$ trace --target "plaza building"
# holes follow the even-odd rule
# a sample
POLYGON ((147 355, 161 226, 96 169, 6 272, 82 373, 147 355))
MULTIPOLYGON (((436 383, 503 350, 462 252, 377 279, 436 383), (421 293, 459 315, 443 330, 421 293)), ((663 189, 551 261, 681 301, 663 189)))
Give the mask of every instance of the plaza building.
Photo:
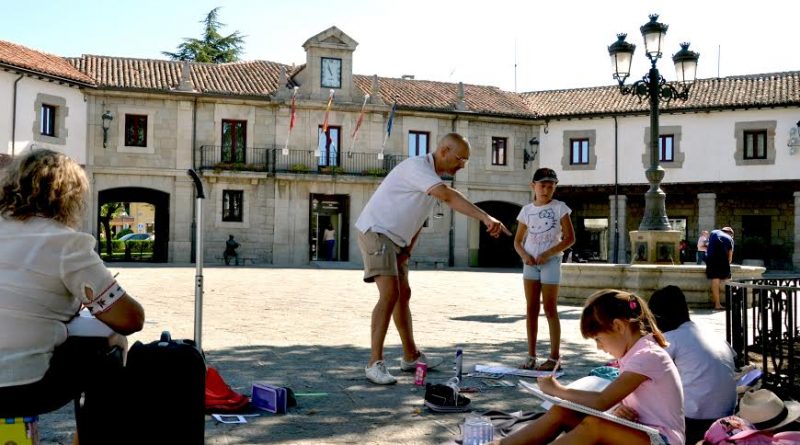
MULTIPOLYGON (((323 231, 330 223, 337 233, 333 260, 361 264, 353 223, 384 176, 404 158, 430 153, 444 134, 458 131, 473 145, 469 164, 446 182, 514 230, 517 212, 532 199, 529 185, 533 171, 540 166, 554 167, 561 179, 556 197, 571 206, 577 234, 575 257, 583 261, 630 262, 628 231, 636 229, 643 213, 649 125, 647 104, 610 86, 517 94, 494 87, 352 73, 358 42, 334 26, 304 41, 306 63, 298 66, 264 60, 213 64, 89 55, 65 59, 0 41, 0 98, 17 104, 0 111, 0 139, 9 141, 9 155, 41 145, 65 152, 79 160, 92 178, 92 204, 84 229, 97 235, 99 208, 109 202, 141 202, 153 205, 154 262, 186 262, 195 259, 195 224, 203 225, 205 262, 219 262, 229 234, 241 243, 240 256, 262 264, 301 265, 322 260, 323 231), (40 114, 52 103, 57 117, 62 107, 69 107, 68 136, 56 141, 42 139, 40 114), (195 190, 186 170, 194 168, 206 186, 202 221, 195 216, 195 190), (52 72, 51 60, 69 73, 52 72)), ((737 228, 737 259, 761 260, 774 269, 800 268, 800 188, 798 155, 791 139, 800 126, 800 71, 697 80, 687 102, 672 102, 663 108, 660 131, 668 215, 692 246, 701 230, 728 224, 737 228)), ((509 237, 493 241, 475 221, 437 205, 424 227, 412 261, 433 266, 511 267, 520 264, 509 237)))

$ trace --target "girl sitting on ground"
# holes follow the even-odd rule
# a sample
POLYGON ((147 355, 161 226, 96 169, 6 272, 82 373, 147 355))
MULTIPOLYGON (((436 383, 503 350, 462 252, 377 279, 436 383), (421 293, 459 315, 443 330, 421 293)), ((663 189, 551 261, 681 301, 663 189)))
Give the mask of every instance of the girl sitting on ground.
MULTIPOLYGON (((618 290, 607 289, 596 292, 588 298, 581 316, 581 332, 584 337, 594 339, 598 348, 618 359, 621 375, 600 392, 584 391, 565 387, 552 377, 538 378, 540 390, 548 394, 602 411, 612 410, 615 415, 655 428, 659 431, 665 444, 679 445, 684 443, 683 395, 678 371, 664 348, 667 344, 645 302, 636 295, 618 290)), ((651 445, 651 440, 646 433, 620 424, 558 406, 553 406, 550 410, 528 426, 509 436, 492 443, 497 445, 538 444, 606 444, 651 445)))

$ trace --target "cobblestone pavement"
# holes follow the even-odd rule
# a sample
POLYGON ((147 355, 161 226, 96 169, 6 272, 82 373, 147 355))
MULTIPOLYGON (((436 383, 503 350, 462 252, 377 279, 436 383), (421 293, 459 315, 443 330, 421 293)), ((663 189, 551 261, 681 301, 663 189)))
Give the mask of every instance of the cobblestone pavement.
MULTIPOLYGON (((375 285, 362 283, 360 269, 208 267, 203 269, 204 289, 202 344, 208 360, 235 390, 249 395, 252 382, 264 382, 291 387, 297 393, 298 406, 285 415, 263 414, 240 425, 219 424, 207 416, 206 444, 441 444, 455 439, 465 414, 434 414, 423 408, 423 391, 413 384, 413 374, 399 372, 400 342, 393 325, 386 338, 386 359, 400 383, 392 386, 375 386, 366 381, 363 369, 368 358, 370 315, 378 294, 375 285)), ((469 270, 412 270, 410 275, 415 336, 419 345, 427 354, 447 357, 445 365, 429 373, 428 382, 442 382, 452 376, 452 357, 457 346, 464 349, 465 370, 477 363, 516 366, 526 355, 523 293, 519 272, 469 270)), ((195 267, 187 265, 170 267, 113 266, 122 285, 146 307, 147 321, 143 331, 130 337, 130 342, 156 340, 162 330, 170 330, 174 338, 193 338, 195 267)), ((565 382, 577 379, 611 358, 579 335, 579 306, 559 306, 563 337, 562 350, 565 382)), ((473 410, 535 411, 539 403, 515 387, 490 388, 468 378, 464 384, 482 386, 481 393, 470 394, 473 410)), ((40 424, 43 445, 70 444, 74 428, 70 406, 42 417, 40 424)), ((725 312, 693 311, 692 319, 724 336, 725 312)), ((540 355, 548 352, 547 324, 542 314, 540 322, 540 355)), ((164 422, 169 429, 169 420, 144 417, 131 422, 164 422)), ((505 379, 516 384, 516 376, 505 379)))

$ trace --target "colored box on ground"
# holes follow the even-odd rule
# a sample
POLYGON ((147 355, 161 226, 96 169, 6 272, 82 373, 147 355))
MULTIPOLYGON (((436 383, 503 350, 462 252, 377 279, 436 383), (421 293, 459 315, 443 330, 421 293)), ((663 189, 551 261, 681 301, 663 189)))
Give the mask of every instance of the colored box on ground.
POLYGON ((251 405, 259 409, 278 414, 287 413, 287 393, 286 388, 276 386, 264 383, 253 383, 252 390, 251 405))
POLYGON ((6 444, 10 443, 17 445, 39 445, 38 422, 38 417, 24 417, 0 419, 0 444, 6 444))

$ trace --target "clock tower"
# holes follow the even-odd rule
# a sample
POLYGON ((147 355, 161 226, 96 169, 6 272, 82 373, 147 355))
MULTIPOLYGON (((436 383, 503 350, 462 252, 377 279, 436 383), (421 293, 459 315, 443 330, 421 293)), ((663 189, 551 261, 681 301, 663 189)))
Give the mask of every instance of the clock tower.
POLYGON ((304 69, 297 77, 302 89, 308 93, 311 99, 326 100, 331 89, 335 90, 334 102, 359 102, 364 99, 360 91, 356 91, 353 82, 353 53, 358 43, 333 25, 326 30, 308 39, 303 45, 306 52, 306 65, 304 69))

